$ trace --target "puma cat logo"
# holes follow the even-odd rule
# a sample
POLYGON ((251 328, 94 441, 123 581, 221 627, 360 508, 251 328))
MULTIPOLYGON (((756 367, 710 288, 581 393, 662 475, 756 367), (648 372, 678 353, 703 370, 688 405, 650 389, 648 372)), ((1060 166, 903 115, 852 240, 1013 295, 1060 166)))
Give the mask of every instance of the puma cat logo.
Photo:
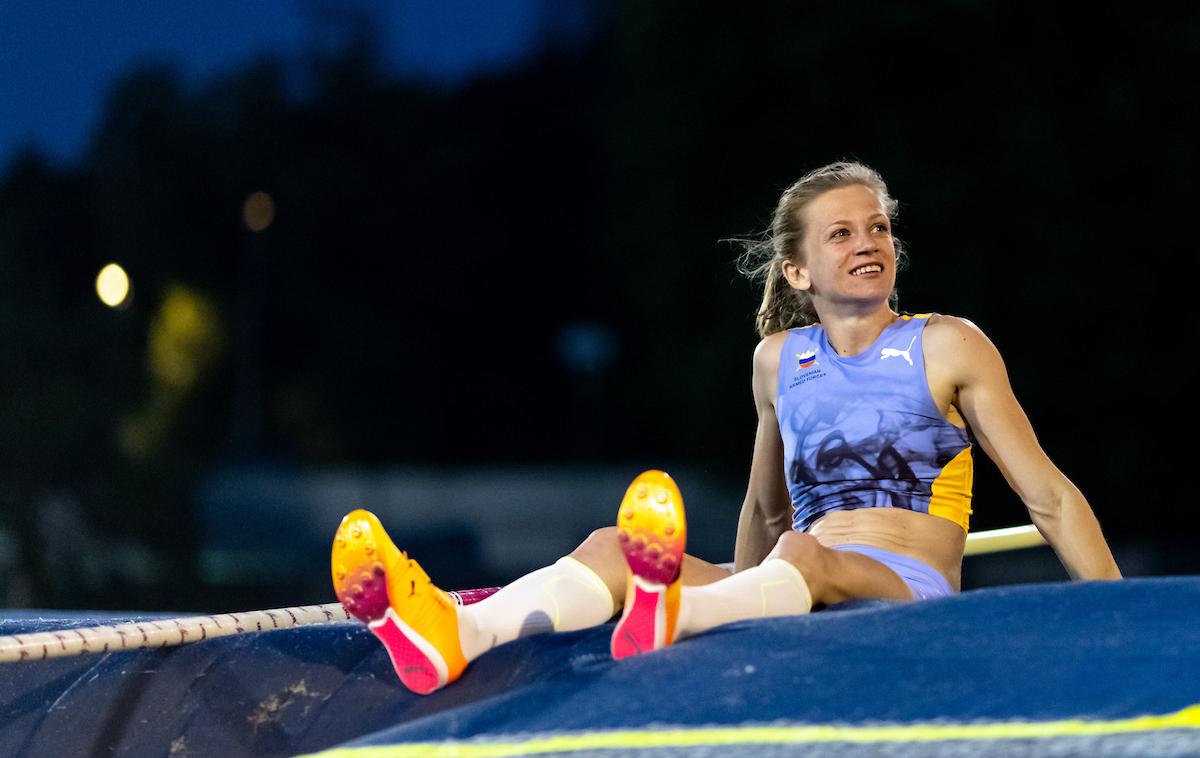
POLYGON ((894 348, 883 348, 881 351, 880 361, 890 357, 902 357, 907 361, 910 366, 914 366, 910 353, 912 347, 915 342, 916 335, 914 335, 910 344, 905 350, 901 350, 894 348))

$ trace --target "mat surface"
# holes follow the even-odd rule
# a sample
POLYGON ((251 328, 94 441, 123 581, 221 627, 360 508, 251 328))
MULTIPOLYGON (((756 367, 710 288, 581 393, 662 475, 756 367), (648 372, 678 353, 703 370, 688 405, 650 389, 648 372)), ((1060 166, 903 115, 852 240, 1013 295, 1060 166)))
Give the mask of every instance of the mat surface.
MULTIPOLYGON (((502 646, 473 663, 459 682, 426 698, 410 694, 395 681, 386 654, 360 625, 345 623, 222 638, 176 648, 3 665, 0 669, 0 755, 291 755, 333 749, 344 755, 479 755, 566 754, 593 755, 792 755, 802 744, 805 755, 1200 755, 1200 648, 1200 578, 1131 579, 1122 583, 1049 584, 979 590, 941 600, 905 605, 880 603, 857 609, 728 625, 649 656, 614 662, 608 655, 610 625, 580 632, 532 637, 502 646)), ((114 621, 111 616, 46 620, 11 617, 0 625, 0 635, 114 621)))

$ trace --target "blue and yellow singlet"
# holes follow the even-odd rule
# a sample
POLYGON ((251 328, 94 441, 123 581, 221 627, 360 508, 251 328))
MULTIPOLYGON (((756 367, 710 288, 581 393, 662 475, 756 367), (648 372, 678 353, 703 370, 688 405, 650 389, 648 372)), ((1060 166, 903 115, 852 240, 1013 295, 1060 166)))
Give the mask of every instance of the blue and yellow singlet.
POLYGON ((819 324, 790 330, 782 346, 776 412, 784 447, 787 482, 794 509, 793 526, 802 532, 827 512, 861 508, 900 508, 946 518, 967 530, 971 507, 973 475, 972 441, 967 431, 948 422, 936 405, 929 390, 923 358, 922 335, 930 314, 903 315, 886 327, 870 348, 855 356, 838 356, 819 324))

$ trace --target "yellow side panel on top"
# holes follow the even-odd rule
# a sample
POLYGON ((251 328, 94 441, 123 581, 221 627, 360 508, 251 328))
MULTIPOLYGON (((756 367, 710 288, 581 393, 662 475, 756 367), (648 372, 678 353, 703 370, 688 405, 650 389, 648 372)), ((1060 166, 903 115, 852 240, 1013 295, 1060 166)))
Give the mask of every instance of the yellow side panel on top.
POLYGON ((932 485, 932 492, 928 512, 933 515, 948 519, 968 531, 971 508, 973 480, 973 467, 972 446, 968 445, 945 466, 932 485))

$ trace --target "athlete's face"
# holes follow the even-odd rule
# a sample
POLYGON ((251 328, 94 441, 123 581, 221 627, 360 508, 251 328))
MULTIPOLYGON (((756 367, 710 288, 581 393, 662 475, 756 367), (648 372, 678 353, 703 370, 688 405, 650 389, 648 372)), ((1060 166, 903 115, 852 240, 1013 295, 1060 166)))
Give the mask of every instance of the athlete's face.
POLYGON ((890 220, 875 192, 864 185, 852 185, 826 192, 813 200, 802 210, 805 232, 800 253, 782 266, 784 274, 792 288, 809 291, 815 301, 873 303, 881 299, 886 302, 894 288, 896 275, 896 255, 890 220))

